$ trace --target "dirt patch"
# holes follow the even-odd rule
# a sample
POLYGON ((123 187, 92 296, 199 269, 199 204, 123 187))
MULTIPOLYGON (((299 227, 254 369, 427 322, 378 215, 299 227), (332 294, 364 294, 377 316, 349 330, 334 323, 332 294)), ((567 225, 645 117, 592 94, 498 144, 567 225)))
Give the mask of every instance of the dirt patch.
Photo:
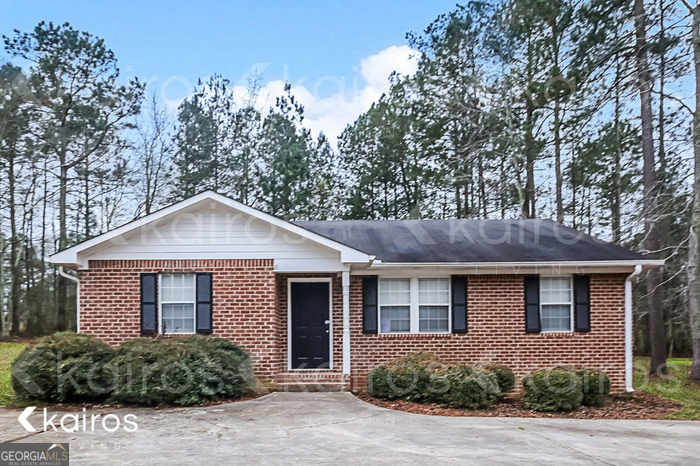
POLYGON ((35 343, 38 339, 38 337, 30 336, 14 335, 12 336, 0 336, 0 342, 5 343, 18 343, 25 344, 29 345, 35 343))
POLYGON ((631 395, 614 396, 607 400, 602 407, 582 407, 576 410, 568 412, 544 413, 533 411, 525 408, 517 394, 508 395, 502 402, 488 409, 474 410, 450 408, 434 403, 418 403, 399 400, 386 401, 373 398, 365 393, 355 394, 358 398, 364 401, 384 408, 418 414, 456 417, 460 416, 475 417, 513 417, 536 418, 591 419, 658 419, 663 416, 678 411, 684 407, 680 403, 643 392, 636 392, 631 395))

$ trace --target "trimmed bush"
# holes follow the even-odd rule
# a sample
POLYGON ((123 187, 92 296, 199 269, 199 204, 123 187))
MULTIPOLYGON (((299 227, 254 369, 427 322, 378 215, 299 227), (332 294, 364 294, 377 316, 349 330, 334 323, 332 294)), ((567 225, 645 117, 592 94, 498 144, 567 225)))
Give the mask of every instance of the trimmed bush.
POLYGON ((421 352, 407 354, 405 357, 398 358, 381 365, 369 372, 368 377, 368 391, 370 395, 377 398, 389 400, 400 399, 411 401, 421 401, 429 398, 428 386, 431 374, 444 365, 432 354, 421 352))
POLYGON ((492 364, 490 365, 484 366, 484 369, 492 373, 496 376, 501 394, 507 393, 513 390, 515 386, 515 377, 513 371, 509 368, 502 365, 492 364))
POLYGON ((609 377, 603 372, 591 369, 582 369, 576 372, 581 381, 583 395, 582 404, 585 406, 594 406, 598 407, 603 405, 605 401, 610 394, 611 386, 609 377))
POLYGON ((197 404, 211 400, 238 398, 247 391, 254 381, 249 356, 243 349, 223 339, 198 336, 181 338, 141 338, 128 341, 122 344, 110 365, 116 376, 112 400, 120 403, 140 405, 153 405, 168 404, 185 406, 197 404))
POLYGON ((69 332, 61 332, 44 338, 24 351, 15 361, 12 368, 12 385, 18 399, 34 399, 53 402, 82 401, 103 397, 111 390, 112 377, 110 372, 105 370, 105 366, 114 354, 114 350, 104 343, 91 336, 69 332))
POLYGON ((479 409, 486 408, 496 403, 501 395, 496 374, 478 367, 458 366, 451 366, 432 374, 429 386, 433 388, 432 399, 451 407, 460 408, 479 409))
POLYGON ((582 383, 581 379, 575 372, 562 368, 533 370, 522 380, 523 390, 522 400, 525 406, 531 410, 548 412, 573 410, 581 406, 583 398, 582 383))

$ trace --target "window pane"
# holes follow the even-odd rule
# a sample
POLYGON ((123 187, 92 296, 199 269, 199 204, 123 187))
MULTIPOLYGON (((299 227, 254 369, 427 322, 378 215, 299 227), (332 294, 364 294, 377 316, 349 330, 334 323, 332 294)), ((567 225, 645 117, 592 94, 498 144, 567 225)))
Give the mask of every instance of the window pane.
POLYGON ((442 278, 428 278, 426 279, 419 279, 419 304, 449 304, 449 283, 448 279, 442 278))
POLYGON ((560 303, 562 304, 571 302, 571 277, 543 277, 540 281, 540 295, 541 303, 545 304, 550 303, 560 303))
POLYGON ((410 305, 410 279, 380 279, 379 288, 379 305, 410 305))
POLYGON ((194 304, 163 304, 162 309, 163 326, 164 333, 194 333, 194 304))
POLYGON ((419 311, 419 332, 445 332, 449 331, 449 325, 448 306, 420 306, 419 311))
POLYGON ((400 332, 410 332, 410 308, 407 306, 383 306, 381 309, 381 333, 400 332))
POLYGON ((193 302, 195 299, 195 278, 194 274, 163 274, 161 277, 161 299, 165 302, 193 302))
POLYGON ((568 305, 542 305, 541 316, 541 327, 542 331, 564 331, 568 332, 571 331, 571 307, 568 305))

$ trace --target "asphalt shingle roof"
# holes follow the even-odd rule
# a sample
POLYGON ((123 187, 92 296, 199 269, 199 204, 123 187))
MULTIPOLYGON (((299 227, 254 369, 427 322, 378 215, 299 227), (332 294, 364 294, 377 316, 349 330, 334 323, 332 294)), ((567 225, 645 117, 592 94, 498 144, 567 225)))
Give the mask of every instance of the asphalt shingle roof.
POLYGON ((371 255, 384 262, 520 262, 646 260, 646 256, 617 245, 600 240, 550 220, 454 220, 411 220, 377 221, 354 220, 342 221, 307 221, 294 223, 313 232, 371 255))

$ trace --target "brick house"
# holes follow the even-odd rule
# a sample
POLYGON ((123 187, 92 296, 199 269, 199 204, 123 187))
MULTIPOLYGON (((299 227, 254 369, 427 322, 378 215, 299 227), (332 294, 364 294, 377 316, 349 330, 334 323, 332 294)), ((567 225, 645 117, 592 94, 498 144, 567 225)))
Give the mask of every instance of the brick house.
POLYGON ((631 390, 632 349, 631 282, 643 269, 664 264, 613 244, 606 243, 548 220, 446 220, 285 222, 213 192, 204 192, 51 256, 51 261, 65 269, 76 269, 79 285, 78 332, 95 335, 112 345, 143 335, 210 334, 231 340, 250 350, 259 379, 286 388, 305 383, 332 388, 364 389, 368 370, 389 359, 419 350, 432 352, 447 362, 494 362, 510 366, 519 377, 529 370, 560 365, 600 368, 609 374, 615 391, 631 390))

